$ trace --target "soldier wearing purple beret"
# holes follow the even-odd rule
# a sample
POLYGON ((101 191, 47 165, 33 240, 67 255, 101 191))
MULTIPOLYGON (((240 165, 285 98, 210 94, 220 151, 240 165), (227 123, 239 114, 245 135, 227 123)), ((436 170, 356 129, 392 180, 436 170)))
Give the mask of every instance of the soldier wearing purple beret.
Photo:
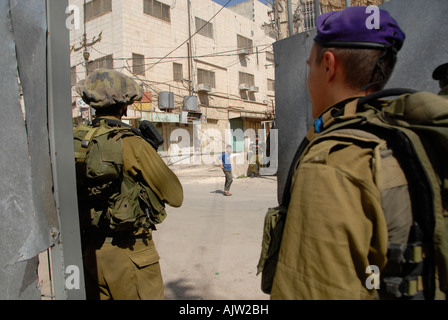
POLYGON ((348 299, 352 300, 382 298, 387 288, 380 286, 379 276, 388 264, 388 244, 406 245, 412 222, 412 212, 407 180, 396 159, 384 140, 368 132, 358 129, 333 129, 341 121, 348 121, 356 117, 358 99, 383 89, 395 66, 398 51, 402 48, 406 35, 387 11, 378 8, 377 27, 372 27, 368 20, 371 16, 366 7, 349 7, 342 11, 325 13, 317 18, 317 34, 307 63, 309 67, 308 86, 315 123, 305 140, 308 144, 302 153, 291 183, 290 198, 276 270, 271 293, 271 299, 348 299))

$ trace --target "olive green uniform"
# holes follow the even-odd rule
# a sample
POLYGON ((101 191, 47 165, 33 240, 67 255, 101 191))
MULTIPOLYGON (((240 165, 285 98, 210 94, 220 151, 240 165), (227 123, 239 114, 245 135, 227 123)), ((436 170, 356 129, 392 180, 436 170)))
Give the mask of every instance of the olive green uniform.
MULTIPOLYGON (((271 297, 273 299, 372 299, 375 295, 375 290, 366 289, 365 282, 368 276, 365 269, 371 265, 376 265, 381 270, 387 263, 388 242, 406 244, 412 220, 411 206, 406 179, 396 160, 387 148, 386 142, 368 133, 357 130, 337 130, 328 134, 314 134, 301 159, 292 181, 290 202, 271 297)), ((332 107, 323 116, 325 129, 330 128, 332 107)))
MULTIPOLYGON (((94 186, 82 183, 90 173, 85 169, 77 168, 79 186, 80 212, 83 229, 83 241, 86 288, 88 299, 108 299, 121 300, 164 299, 163 281, 159 263, 159 256, 152 238, 153 225, 140 224, 140 220, 130 229, 124 228, 120 231, 117 225, 121 219, 135 218, 130 216, 137 211, 147 213, 145 219, 150 219, 151 213, 145 210, 148 204, 140 202, 150 201, 150 206, 164 212, 164 203, 179 208, 183 201, 183 189, 176 175, 170 170, 150 144, 141 137, 133 134, 128 130, 127 134, 111 136, 106 140, 121 141, 120 149, 109 150, 110 146, 102 145, 98 142, 102 164, 99 170, 99 181, 93 180, 94 186), (102 171, 102 167, 120 168, 118 172, 122 172, 121 190, 112 199, 106 191, 103 198, 102 192, 114 183, 111 179, 109 171, 102 171), (118 210, 123 216, 115 216, 115 202, 123 194, 118 210), (154 197, 148 195, 147 186, 154 193, 154 197), (119 154, 120 160, 115 159, 115 153, 119 154), (145 186, 137 189, 141 185, 145 186)), ((114 70, 99 69, 89 75, 87 79, 77 84, 76 89, 85 102, 103 114, 102 119, 118 120, 120 117, 105 116, 124 112, 125 107, 142 98, 142 88, 128 76, 114 70)), ((86 150, 85 142, 89 142, 88 146, 94 143, 86 137, 95 131, 90 130, 82 142, 81 149, 86 150)), ((75 150, 77 157, 77 163, 84 163, 79 161, 80 150, 75 150)), ((154 225, 164 220, 156 218, 160 221, 151 221, 154 225)))
MULTIPOLYGON (((119 237, 109 237, 100 233, 92 236, 84 256, 87 276, 87 287, 90 294, 89 298, 126 300, 151 299, 164 299, 163 283, 159 263, 159 256, 153 242, 151 233, 143 229, 139 229, 132 235, 123 239, 119 237)), ((162 201, 174 207, 181 207, 183 200, 183 189, 177 177, 166 165, 151 145, 138 136, 123 137, 123 159, 124 173, 136 180, 140 179, 144 180, 162 201)), ((112 119, 114 117, 102 117, 112 119)))

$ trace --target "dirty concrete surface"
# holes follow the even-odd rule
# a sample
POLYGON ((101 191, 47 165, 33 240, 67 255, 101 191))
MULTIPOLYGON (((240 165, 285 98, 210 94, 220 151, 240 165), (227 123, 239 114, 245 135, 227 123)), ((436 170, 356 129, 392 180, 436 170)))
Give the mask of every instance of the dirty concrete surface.
POLYGON ((264 220, 267 209, 277 205, 277 177, 235 178, 231 189, 232 197, 223 196, 224 176, 218 165, 173 169, 178 176, 183 186, 185 199, 182 207, 178 209, 167 207, 168 217, 154 234, 154 239, 161 258, 160 262, 165 285, 166 300, 265 300, 270 298, 260 290, 260 276, 255 275, 260 252, 264 220))

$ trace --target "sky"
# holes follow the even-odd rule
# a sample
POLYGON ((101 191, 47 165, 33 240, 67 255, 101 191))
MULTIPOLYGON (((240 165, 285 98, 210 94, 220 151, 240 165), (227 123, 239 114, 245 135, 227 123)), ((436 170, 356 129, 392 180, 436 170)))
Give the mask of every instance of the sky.
MULTIPOLYGON (((229 7, 230 6, 246 1, 247 0, 233 0, 229 3, 229 7)), ((211 0, 219 4, 224 5, 229 1, 227 0, 211 0)), ((268 2, 265 0, 257 0, 265 4, 268 2)))

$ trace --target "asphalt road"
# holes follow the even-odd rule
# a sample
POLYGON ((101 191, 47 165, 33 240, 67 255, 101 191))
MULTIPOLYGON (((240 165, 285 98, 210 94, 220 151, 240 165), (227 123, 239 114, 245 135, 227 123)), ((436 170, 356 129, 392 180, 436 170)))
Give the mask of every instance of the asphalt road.
POLYGON ((232 197, 223 196, 224 176, 218 166, 210 166, 176 170, 184 188, 184 203, 180 209, 167 207, 168 217, 153 235, 161 260, 161 266, 164 279, 166 300, 265 300, 270 298, 260 290, 261 277, 256 275, 256 269, 260 253, 264 219, 267 209, 277 205, 276 194, 277 186, 276 177, 245 178, 235 179, 231 189, 232 197))

